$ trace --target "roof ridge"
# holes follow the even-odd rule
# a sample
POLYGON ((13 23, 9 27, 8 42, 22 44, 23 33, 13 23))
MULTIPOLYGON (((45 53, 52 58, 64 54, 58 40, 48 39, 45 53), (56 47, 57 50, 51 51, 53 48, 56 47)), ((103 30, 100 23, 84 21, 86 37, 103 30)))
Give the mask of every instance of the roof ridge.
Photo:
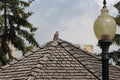
MULTIPOLYGON (((89 54, 88 52, 84 51, 80 48, 71 43, 58 38, 57 40, 51 41, 43 45, 37 49, 33 50, 27 54, 24 55, 24 56, 17 60, 15 60, 16 62, 12 62, 4 67, 4 70, 0 69, 0 79, 20 79, 31 80, 43 78, 45 79, 50 78, 50 79, 53 78, 59 79, 58 78, 64 79, 64 78, 68 79, 69 78, 81 79, 79 78, 92 79, 101 80, 102 76, 101 78, 101 63, 100 59, 94 57, 89 54), (48 72, 47 73, 49 74, 45 74, 45 78, 44 76, 44 73, 48 72), (56 75, 53 73, 58 73, 59 75, 56 74, 56 75), (65 72, 65 74, 61 73, 64 72, 65 72), (19 63, 16 63, 17 61, 19 63), (10 68, 7 67, 10 66, 10 68), (68 77, 65 77, 66 75, 68 77), (10 65, 13 64, 15 65, 10 65), (51 70, 53 71, 50 71, 51 70), (71 74, 68 74, 69 73, 71 74), (79 76, 80 75, 82 76, 79 76), (49 76, 51 77, 48 77, 49 76)), ((110 72, 113 74, 110 74, 110 78, 113 79, 118 79, 120 71, 115 68, 111 66, 110 67, 110 72)))
MULTIPOLYGON (((101 60, 101 58, 96 56, 92 54, 90 54, 82 49, 77 47, 73 44, 67 41, 63 40, 59 38, 61 40, 66 42, 76 48, 79 49, 89 55, 99 60, 101 60)), ((109 65, 113 66, 114 67, 120 71, 120 67, 114 66, 113 65, 109 63, 109 65)))
MULTIPOLYGON (((47 47, 47 49, 52 51, 53 49, 55 49, 55 48, 52 48, 57 45, 57 42, 56 41, 51 41, 46 43, 47 43, 36 49, 32 50, 21 57, 19 59, 13 61, 4 66, 3 66, 0 68, 0 71, 3 70, 7 69, 8 67, 13 66, 13 64, 17 63, 30 56, 30 55, 33 55, 33 53, 39 52, 39 50, 45 49, 47 47), (49 48, 48 48, 49 47, 49 48)), ((47 53, 45 53, 44 57, 38 60, 38 63, 36 63, 36 66, 34 66, 30 71, 32 71, 32 75, 33 75, 33 72, 35 76, 35 71, 36 71, 36 68, 38 69, 38 68, 40 68, 40 64, 41 64, 41 62, 45 62, 48 61, 50 54, 48 54, 48 52, 47 53), (40 61, 40 60, 42 60, 40 61), (37 68, 37 67, 39 67, 37 68)), ((28 75, 28 78, 27 79, 31 79, 36 78, 31 76, 31 73, 30 76, 28 75)), ((26 72, 29 73, 29 72, 26 72)), ((41 66, 41 67, 43 67, 41 66)), ((50 52, 49 52, 50 53, 50 52)))
POLYGON ((47 42, 47 43, 42 45, 41 47, 40 45, 40 49, 42 49, 46 47, 52 43, 54 41, 51 41, 47 42))
POLYGON ((36 76, 30 75, 29 74, 28 78, 24 79, 27 80, 36 80, 36 76))
POLYGON ((91 71, 82 63, 72 54, 68 51, 70 50, 65 49, 64 46, 63 46, 59 43, 60 46, 72 56, 73 56, 74 59, 78 61, 76 62, 78 62, 89 72, 95 77, 99 80, 101 79, 95 75, 93 75, 95 74, 91 71))
POLYGON ((84 52, 89 55, 99 60, 102 59, 92 54, 90 54, 79 47, 78 47, 71 43, 67 41, 63 40, 59 38, 58 37, 58 42, 63 42, 63 41, 67 43, 80 50, 83 52, 84 52))
POLYGON ((19 58, 10 62, 7 64, 1 67, 0 66, 0 70, 3 70, 7 68, 20 61, 27 57, 40 50, 46 47, 52 43, 54 41, 49 41, 51 42, 48 42, 40 47, 38 48, 36 48, 28 52, 19 58), (34 50, 35 50, 35 51, 34 52, 34 50))
MULTIPOLYGON (((27 75, 29 79, 29 76, 33 76, 36 77, 38 72, 42 69, 44 65, 48 62, 51 55, 52 54, 47 54, 47 53, 43 56, 44 57, 37 61, 39 62, 36 64, 37 65, 32 68, 31 69, 29 72, 26 73, 29 75, 27 75)), ((49 51, 49 53, 50 53, 50 52, 49 51)))
MULTIPOLYGON (((64 43, 64 41, 67 45, 67 43, 73 47, 74 47, 80 50, 86 54, 92 57, 97 59, 97 60, 101 61, 101 58, 98 57, 92 54, 90 54, 87 52, 78 47, 71 43, 67 41, 63 40, 59 38, 57 39, 59 40, 57 40, 59 44, 63 47, 67 46, 64 44, 64 46, 60 43, 64 43)), ((120 67, 114 66, 109 63, 109 65, 115 68, 120 71, 120 67)), ((64 49, 70 53, 71 55, 70 51, 64 48, 64 49)), ((73 55, 72 55, 73 57, 75 56, 73 55)), ((99 77, 99 76, 98 75, 98 77, 99 77)))
MULTIPOLYGON (((34 78, 37 76, 37 73, 41 70, 45 64, 49 61, 52 52, 46 53, 44 54, 43 58, 41 58, 40 60, 38 60, 38 63, 36 64, 36 66, 33 67, 33 68, 31 68, 31 70, 29 72, 26 73, 28 74, 28 79, 30 74, 30 75, 31 78, 33 76, 34 78)), ((51 41, 47 43, 40 48, 42 49, 46 47, 46 45, 49 46, 48 48, 49 50, 53 51, 53 49, 55 49, 55 48, 50 48, 55 46, 57 46, 58 43, 56 41, 51 41), (49 45, 50 45, 50 46, 49 45)))

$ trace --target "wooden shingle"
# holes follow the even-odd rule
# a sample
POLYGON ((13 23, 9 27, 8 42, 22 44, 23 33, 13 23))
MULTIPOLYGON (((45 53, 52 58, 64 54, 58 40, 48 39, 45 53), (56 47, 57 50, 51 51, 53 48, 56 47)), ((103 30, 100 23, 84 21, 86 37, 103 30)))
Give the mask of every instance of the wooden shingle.
MULTIPOLYGON (((90 53, 86 52, 78 47, 77 47, 71 43, 68 42, 61 39, 57 39, 57 41, 51 41, 46 44, 38 49, 33 50, 27 54, 26 53, 23 57, 16 61, 12 62, 5 66, 1 67, 0 72, 0 80, 102 80, 102 64, 101 59, 97 57, 93 54, 88 54, 90 53)), ((110 80, 120 80, 120 68, 115 67, 111 65, 108 66, 110 66, 109 71, 110 80)))

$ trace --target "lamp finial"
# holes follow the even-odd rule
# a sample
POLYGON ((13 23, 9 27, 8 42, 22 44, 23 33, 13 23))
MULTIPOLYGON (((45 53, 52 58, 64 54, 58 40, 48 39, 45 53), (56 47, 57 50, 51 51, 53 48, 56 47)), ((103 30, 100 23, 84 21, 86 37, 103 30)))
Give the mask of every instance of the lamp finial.
POLYGON ((104 6, 106 6, 106 0, 104 0, 103 3, 104 6))

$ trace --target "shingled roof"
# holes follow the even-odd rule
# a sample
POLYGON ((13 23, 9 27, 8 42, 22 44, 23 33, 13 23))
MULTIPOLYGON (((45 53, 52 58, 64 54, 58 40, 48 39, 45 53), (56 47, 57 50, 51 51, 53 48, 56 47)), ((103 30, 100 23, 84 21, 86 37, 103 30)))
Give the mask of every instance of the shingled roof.
MULTIPOLYGON (((11 62, 5 66, 1 67, 0 72, 0 80, 102 80, 101 67, 101 60, 94 55, 84 51, 78 47, 77 47, 71 43, 68 42, 61 39, 57 39, 57 40, 49 42, 37 49, 35 49, 30 52, 29 52, 23 56, 23 57, 18 60, 11 62)), ((120 80, 120 69, 111 65, 109 65, 110 67, 109 71, 110 73, 110 80, 120 80)))

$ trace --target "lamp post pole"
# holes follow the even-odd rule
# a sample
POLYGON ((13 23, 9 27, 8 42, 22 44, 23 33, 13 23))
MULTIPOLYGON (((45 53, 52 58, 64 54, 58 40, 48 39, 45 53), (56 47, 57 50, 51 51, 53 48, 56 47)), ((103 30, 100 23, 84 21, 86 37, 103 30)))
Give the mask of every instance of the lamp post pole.
POLYGON ((96 38, 97 36, 98 42, 102 50, 102 57, 101 55, 102 59, 102 80, 109 80, 109 51, 108 53, 109 48, 112 43, 112 39, 114 38, 116 31, 116 23, 114 19, 109 15, 109 11, 106 5, 106 0, 103 0, 103 7, 102 7, 100 16, 97 16, 99 17, 95 20, 94 25, 94 31, 96 38))
POLYGON ((108 49, 109 51, 109 46, 110 46, 112 42, 113 41, 109 40, 105 39, 107 40, 99 40, 98 42, 101 47, 102 51, 102 80, 109 80, 109 57, 108 52, 109 54, 108 49))

